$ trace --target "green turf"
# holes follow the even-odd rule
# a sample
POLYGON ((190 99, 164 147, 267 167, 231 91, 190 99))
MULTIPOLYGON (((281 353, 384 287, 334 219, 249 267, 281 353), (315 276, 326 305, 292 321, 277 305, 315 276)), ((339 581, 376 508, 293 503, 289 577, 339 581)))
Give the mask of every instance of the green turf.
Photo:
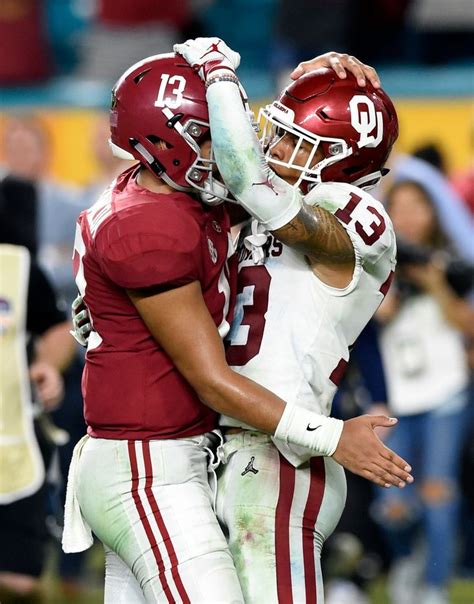
MULTIPOLYGON (((450 604, 474 604, 474 580, 461 580, 457 579, 452 582, 450 590, 450 604)), ((385 581, 381 579, 373 584, 370 594, 372 604, 390 604, 386 591, 385 581)))
MULTIPOLYGON (((56 559, 56 553, 52 552, 44 583, 48 604, 103 604, 103 579, 104 575, 103 562, 103 551, 100 545, 96 544, 87 554, 84 572, 86 578, 83 582, 81 592, 74 596, 66 593, 62 590, 55 573, 56 559)), ((452 582, 450 593, 450 604, 474 604, 474 580, 463 580, 457 579, 452 582)), ((370 594, 372 604, 390 604, 386 591, 386 584, 383 577, 372 584, 370 594)))

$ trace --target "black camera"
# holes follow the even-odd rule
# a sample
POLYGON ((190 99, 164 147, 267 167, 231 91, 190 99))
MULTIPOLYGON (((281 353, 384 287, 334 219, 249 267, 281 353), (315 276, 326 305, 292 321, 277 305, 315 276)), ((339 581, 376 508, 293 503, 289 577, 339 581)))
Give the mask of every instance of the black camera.
MULTIPOLYGON (((448 256, 445 269, 446 279, 455 292, 460 296, 465 296, 468 292, 474 288, 474 266, 466 261, 448 256)), ((397 265, 401 270, 400 278, 407 286, 409 281, 403 273, 403 267, 406 265, 425 265, 429 263, 433 256, 433 251, 425 247, 416 245, 399 238, 397 238, 397 265)), ((414 291, 412 293, 419 291, 414 284, 409 283, 409 289, 414 291)))

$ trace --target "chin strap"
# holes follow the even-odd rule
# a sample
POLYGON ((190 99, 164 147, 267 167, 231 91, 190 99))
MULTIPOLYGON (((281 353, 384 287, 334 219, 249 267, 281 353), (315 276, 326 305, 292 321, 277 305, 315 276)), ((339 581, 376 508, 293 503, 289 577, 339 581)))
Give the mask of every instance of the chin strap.
POLYGON ((207 178, 203 184, 202 190, 199 191, 201 201, 207 205, 213 206, 218 205, 228 198, 228 190, 223 183, 216 179, 212 179, 212 183, 207 178))
POLYGON ((244 238, 244 245, 247 250, 251 251, 254 264, 262 264, 266 253, 263 248, 268 238, 268 234, 265 228, 254 219, 251 223, 251 234, 244 238))

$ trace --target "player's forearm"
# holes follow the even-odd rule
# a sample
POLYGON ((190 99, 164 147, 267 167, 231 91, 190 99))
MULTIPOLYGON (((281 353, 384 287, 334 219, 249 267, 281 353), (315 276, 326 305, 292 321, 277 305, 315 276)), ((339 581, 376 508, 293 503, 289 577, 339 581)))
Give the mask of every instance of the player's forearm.
POLYGON ((147 296, 135 291, 128 292, 131 299, 151 333, 171 358, 176 368, 192 387, 203 402, 218 412, 235 418, 293 444, 304 446, 320 455, 332 455, 337 445, 342 429, 342 422, 300 409, 288 407, 284 401, 258 384, 231 370, 226 362, 224 346, 203 299, 200 283, 196 281, 185 286, 154 295, 147 296))
POLYGON ((279 228, 290 221, 298 212, 301 206, 301 196, 299 192, 279 178, 275 174, 268 166, 248 116, 243 105, 239 87, 234 82, 218 81, 209 86, 207 92, 213 149, 221 175, 229 189, 242 206, 253 216, 270 230, 279 228))
POLYGON ((229 369, 226 371, 220 370, 217 377, 207 375, 200 384, 198 379, 192 383, 203 402, 221 414, 235 418, 262 431, 269 433, 286 442, 311 449, 315 455, 333 455, 342 433, 343 421, 311 412, 297 406, 289 406, 281 399, 260 385, 229 369))
POLYGON ((70 326, 69 322, 65 322, 54 326, 47 330, 42 336, 37 346, 36 355, 36 360, 47 363, 60 371, 64 371, 71 363, 75 353, 76 347, 74 340, 71 337, 69 332, 70 326))
POLYGON ((284 401, 258 384, 240 375, 226 366, 226 370, 219 370, 216 375, 204 375, 192 380, 192 384, 202 401, 220 414, 230 416, 267 433, 273 434, 277 427, 285 407, 284 401))
POLYGON ((318 262, 329 262, 334 265, 350 265, 351 272, 355 259, 354 247, 348 234, 336 217, 325 209, 303 203, 299 212, 290 222, 274 232, 275 236, 284 243, 299 250, 304 253, 317 258, 318 262))

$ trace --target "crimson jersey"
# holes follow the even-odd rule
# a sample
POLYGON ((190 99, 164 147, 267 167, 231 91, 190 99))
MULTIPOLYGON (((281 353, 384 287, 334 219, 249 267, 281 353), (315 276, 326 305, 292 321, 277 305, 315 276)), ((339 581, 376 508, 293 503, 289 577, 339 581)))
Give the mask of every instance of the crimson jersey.
POLYGON ((185 193, 157 194, 140 187, 135 181, 137 168, 133 167, 122 174, 90 209, 80 215, 76 229, 74 264, 77 285, 90 312, 93 331, 89 339, 82 385, 86 419, 89 435, 101 438, 146 440, 192 436, 213 429, 216 424, 216 414, 202 403, 149 331, 128 296, 126 290, 149 288, 158 292, 181 286, 196 280, 200 282, 205 302, 223 338, 227 333, 233 306, 231 292, 235 291, 236 268, 232 250, 229 219, 223 206, 209 207, 185 193))

